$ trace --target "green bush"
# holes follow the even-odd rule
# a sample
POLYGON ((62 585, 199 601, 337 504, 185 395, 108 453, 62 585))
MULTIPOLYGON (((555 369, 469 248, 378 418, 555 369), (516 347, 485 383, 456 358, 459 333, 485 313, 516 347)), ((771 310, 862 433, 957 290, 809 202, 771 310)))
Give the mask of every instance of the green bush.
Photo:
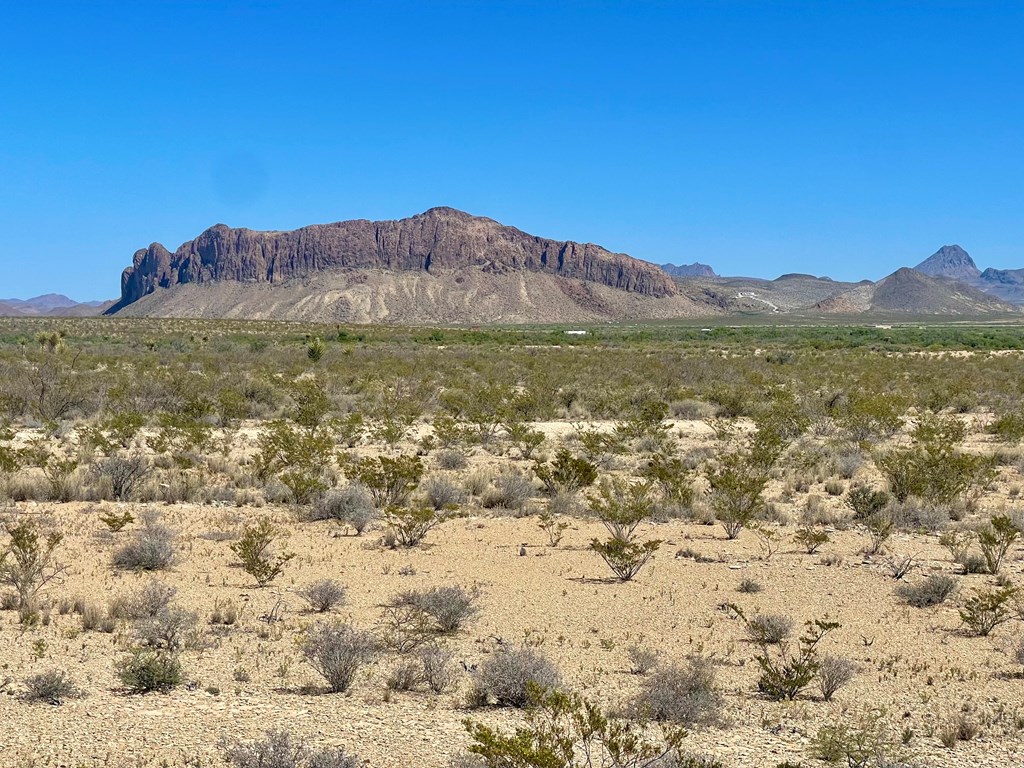
POLYGON ((261 518, 256 524, 245 527, 238 540, 230 544, 231 550, 236 554, 243 570, 255 579, 259 587, 264 587, 282 573, 285 564, 296 556, 292 553, 275 554, 272 550, 279 533, 268 518, 261 518))
POLYGON ((149 650, 137 648, 117 664, 118 677, 131 693, 167 692, 182 683, 183 676, 182 666, 176 654, 165 650, 149 650))

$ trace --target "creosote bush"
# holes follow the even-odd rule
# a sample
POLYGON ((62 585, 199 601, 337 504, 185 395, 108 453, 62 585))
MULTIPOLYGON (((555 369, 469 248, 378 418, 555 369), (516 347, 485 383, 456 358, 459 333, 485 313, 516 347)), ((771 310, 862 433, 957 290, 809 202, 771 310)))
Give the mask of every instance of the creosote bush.
POLYGON ((430 531, 441 523, 447 518, 447 514, 439 511, 430 506, 390 506, 385 509, 385 519, 388 526, 388 535, 393 538, 395 544, 405 547, 413 547, 419 545, 430 531))
POLYGON ((723 768, 720 763, 690 755, 680 748, 686 733, 682 728, 670 726, 662 728, 660 740, 647 733, 647 723, 618 719, 604 713, 599 706, 575 693, 530 686, 524 725, 510 735, 485 725, 468 720, 464 724, 472 739, 468 755, 459 756, 450 763, 450 768, 580 768, 603 766, 610 768, 723 768))
POLYGON ((183 669, 176 653, 161 649, 155 650, 135 648, 117 664, 118 677, 127 689, 133 693, 167 692, 182 683, 183 677, 183 669))
POLYGON ((66 566, 55 561, 55 551, 64 538, 61 533, 54 531, 44 535, 31 520, 27 518, 19 521, 4 521, 3 526, 9 536, 8 544, 0 551, 0 582, 13 588, 17 597, 17 607, 22 613, 23 618, 34 615, 37 609, 37 596, 42 589, 66 572, 66 566))
POLYGON ((244 571, 255 579, 259 587, 264 587, 282 573, 285 564, 296 556, 292 553, 274 554, 273 547, 280 533, 272 524, 268 518, 261 518, 256 524, 245 527, 238 540, 230 544, 230 548, 237 556, 244 571))

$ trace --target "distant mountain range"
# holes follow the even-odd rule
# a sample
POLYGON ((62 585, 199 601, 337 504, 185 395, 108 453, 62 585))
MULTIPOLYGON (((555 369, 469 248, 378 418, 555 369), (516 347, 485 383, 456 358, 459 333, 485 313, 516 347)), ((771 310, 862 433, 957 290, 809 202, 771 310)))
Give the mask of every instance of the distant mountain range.
POLYGON ((983 271, 979 269, 968 253, 958 245, 948 245, 941 248, 934 254, 914 268, 928 275, 957 280, 1006 301, 1016 304, 1024 304, 1024 269, 1001 269, 987 268, 983 271))
POLYGON ((61 294, 47 294, 28 299, 0 299, 0 316, 63 316, 67 317, 100 315, 113 304, 113 301, 103 302, 99 301, 77 302, 61 294))
POLYGON ((22 316, 109 314, 131 316, 299 320, 303 321, 410 324, 479 323, 555 323, 663 319, 738 314, 973 316, 1024 312, 1024 270, 980 270, 960 245, 945 246, 914 268, 902 268, 879 281, 841 282, 805 274, 786 274, 774 280, 720 276, 706 263, 656 265, 591 244, 547 239, 450 208, 435 208, 405 219, 386 221, 352 220, 289 231, 259 231, 216 225, 171 252, 157 242, 137 251, 121 279, 121 298, 115 303, 78 303, 59 295, 0 301, 0 314, 22 316))

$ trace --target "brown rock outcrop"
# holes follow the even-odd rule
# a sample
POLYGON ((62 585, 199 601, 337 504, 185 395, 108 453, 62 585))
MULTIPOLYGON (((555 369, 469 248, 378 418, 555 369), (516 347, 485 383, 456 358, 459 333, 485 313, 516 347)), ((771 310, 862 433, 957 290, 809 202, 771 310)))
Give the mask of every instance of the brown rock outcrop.
POLYGON ((135 253, 132 266, 122 273, 122 298, 112 311, 125 307, 159 288, 170 288, 180 284, 231 281, 275 284, 325 271, 340 269, 377 269, 445 274, 472 266, 496 273, 537 272, 586 281, 650 297, 673 296, 677 291, 671 279, 656 266, 594 245, 540 238, 486 218, 477 217, 449 208, 433 208, 419 215, 395 221, 356 220, 304 227, 293 231, 260 231, 230 228, 219 223, 172 253, 157 242, 135 253))

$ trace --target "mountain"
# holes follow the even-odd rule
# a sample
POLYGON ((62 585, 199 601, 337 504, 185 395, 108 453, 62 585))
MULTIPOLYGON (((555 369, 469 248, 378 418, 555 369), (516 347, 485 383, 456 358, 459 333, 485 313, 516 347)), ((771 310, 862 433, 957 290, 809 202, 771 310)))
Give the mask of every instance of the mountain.
POLYGON ((956 279, 997 298, 1014 304, 1024 304, 1024 269, 1001 269, 987 268, 983 271, 979 269, 967 252, 957 245, 942 246, 937 252, 914 268, 929 275, 956 279))
POLYGON ((919 315, 954 315, 967 316, 1020 311, 1019 307, 999 299, 958 280, 942 276, 931 276, 917 269, 902 268, 876 283, 866 282, 820 302, 816 308, 826 313, 905 313, 919 315))
POLYGON ((713 269, 708 265, 697 262, 691 264, 678 265, 667 263, 661 265, 661 269, 666 273, 673 277, 715 277, 717 276, 713 269))
POLYGON ((61 294, 48 294, 25 300, 17 299, 0 299, 0 316, 85 316, 98 315, 111 306, 114 302, 77 302, 61 294))
POLYGON ((263 318, 330 321, 417 323, 442 322, 570 322, 607 319, 643 319, 691 316, 706 310, 700 304, 680 294, 671 277, 652 264, 590 244, 544 239, 494 221, 448 208, 434 208, 418 215, 395 221, 353 220, 286 231, 237 230, 218 223, 172 253, 158 243, 137 251, 121 278, 122 299, 107 312, 134 316, 263 318))
POLYGON ((945 245, 914 268, 917 271, 933 277, 947 277, 959 280, 974 281, 981 275, 981 271, 967 252, 958 245, 945 245))

